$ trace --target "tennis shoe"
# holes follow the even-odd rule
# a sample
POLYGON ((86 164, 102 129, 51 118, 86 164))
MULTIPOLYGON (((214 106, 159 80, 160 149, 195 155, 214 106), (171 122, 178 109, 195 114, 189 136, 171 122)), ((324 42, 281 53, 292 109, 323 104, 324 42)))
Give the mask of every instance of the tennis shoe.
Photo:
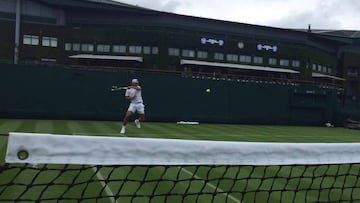
POLYGON ((137 119, 134 121, 137 128, 141 128, 141 125, 139 120, 137 119))
POLYGON ((126 129, 124 125, 121 129, 120 133, 123 134, 125 134, 126 129))

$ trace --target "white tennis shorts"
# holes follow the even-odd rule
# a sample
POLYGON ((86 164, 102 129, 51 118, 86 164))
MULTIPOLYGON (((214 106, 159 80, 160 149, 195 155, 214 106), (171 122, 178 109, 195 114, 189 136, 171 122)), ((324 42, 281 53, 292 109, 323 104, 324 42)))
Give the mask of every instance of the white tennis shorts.
POLYGON ((139 114, 145 114, 145 107, 143 103, 139 103, 133 104, 135 103, 130 103, 128 110, 129 111, 133 113, 137 112, 139 114))

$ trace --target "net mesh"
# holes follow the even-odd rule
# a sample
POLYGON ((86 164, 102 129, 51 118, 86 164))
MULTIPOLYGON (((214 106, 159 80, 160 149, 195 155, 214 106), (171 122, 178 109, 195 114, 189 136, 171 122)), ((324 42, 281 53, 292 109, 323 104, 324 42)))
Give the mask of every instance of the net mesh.
POLYGON ((5 164, 0 169, 0 202, 119 202, 123 203, 164 202, 174 203, 203 202, 238 202, 242 203, 251 202, 317 202, 353 202, 360 201, 360 184, 359 180, 360 164, 304 165, 263 166, 215 165, 177 166, 156 165, 148 166, 124 166, 114 165, 110 166, 72 165, 59 165, 5 164))

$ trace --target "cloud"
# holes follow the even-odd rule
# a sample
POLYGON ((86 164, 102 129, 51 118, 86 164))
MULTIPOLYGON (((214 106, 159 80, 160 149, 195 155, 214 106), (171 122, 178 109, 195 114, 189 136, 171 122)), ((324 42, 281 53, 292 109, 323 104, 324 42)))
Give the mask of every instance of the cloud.
POLYGON ((310 23, 312 27, 314 29, 321 29, 338 28, 342 26, 341 21, 335 18, 332 18, 328 16, 326 16, 326 14, 322 12, 316 13, 308 11, 303 11, 305 12, 295 12, 287 16, 285 16, 280 19, 268 22, 267 23, 268 25, 276 27, 289 28, 303 28, 301 29, 307 28, 307 27, 310 23))
POLYGON ((359 29, 360 25, 356 19, 358 18, 358 11, 360 8, 360 2, 357 0, 352 1, 353 3, 347 4, 340 0, 332 0, 328 1, 323 1, 313 5, 307 9, 295 10, 290 10, 286 15, 274 20, 267 22, 270 26, 289 28, 307 28, 307 24, 311 24, 313 29, 359 29))
POLYGON ((353 9, 358 11, 359 9, 360 11, 360 1, 358 0, 348 0, 349 3, 346 5, 348 5, 353 8, 353 9))
POLYGON ((120 2, 127 3, 133 5, 138 5, 138 6, 152 9, 162 11, 171 12, 175 12, 181 6, 187 5, 185 4, 187 3, 180 0, 150 0, 152 1, 146 0, 124 0, 120 2))
POLYGON ((162 5, 163 10, 166 11, 171 12, 175 12, 180 6, 184 6, 185 3, 180 1, 170 1, 166 2, 166 3, 162 5))
POLYGON ((122 2, 162 11, 201 17, 245 23, 287 28, 299 28, 306 29, 308 24, 312 24, 313 29, 360 29, 360 11, 360 0, 300 0, 237 0, 150 0, 116 0, 122 2))

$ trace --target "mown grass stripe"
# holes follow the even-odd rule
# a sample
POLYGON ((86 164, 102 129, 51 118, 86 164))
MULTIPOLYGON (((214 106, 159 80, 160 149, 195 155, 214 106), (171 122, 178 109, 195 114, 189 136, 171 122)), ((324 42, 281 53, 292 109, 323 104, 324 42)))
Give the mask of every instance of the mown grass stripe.
POLYGON ((52 121, 46 120, 40 120, 36 122, 35 127, 35 132, 42 133, 52 133, 53 131, 53 126, 52 121))
POLYGON ((0 136, 0 166, 4 164, 5 162, 5 156, 7 148, 8 137, 0 136))
POLYGON ((143 124, 142 122, 142 128, 140 129, 136 129, 136 127, 131 124, 133 123, 129 123, 127 126, 127 131, 126 136, 131 137, 145 137, 162 138, 167 136, 171 137, 171 134, 169 134, 170 129, 169 131, 168 125, 160 123, 148 123, 144 122, 143 124))
POLYGON ((35 131, 37 120, 20 120, 21 122, 19 126, 17 127, 15 131, 18 132, 30 132, 28 133, 37 132, 35 131))
POLYGON ((16 131, 20 126, 22 122, 21 120, 9 119, 0 119, 0 132, 3 133, 7 133, 16 131))
POLYGON ((52 133, 59 134, 71 134, 71 129, 69 128, 67 124, 72 122, 74 121, 60 120, 52 120, 52 133))
POLYGON ((114 128, 110 126, 103 122, 99 121, 94 123, 93 123, 96 128, 100 131, 102 132, 115 133, 119 133, 120 128, 118 127, 119 128, 114 128))
POLYGON ((81 121, 72 121, 67 124, 72 132, 72 133, 76 133, 95 134, 104 132, 104 130, 98 127, 96 123, 97 122, 81 121))
POLYGON ((122 126, 122 122, 118 121, 105 121, 100 123, 103 125, 108 127, 107 128, 111 129, 111 131, 116 133, 120 132, 121 126, 122 126))

